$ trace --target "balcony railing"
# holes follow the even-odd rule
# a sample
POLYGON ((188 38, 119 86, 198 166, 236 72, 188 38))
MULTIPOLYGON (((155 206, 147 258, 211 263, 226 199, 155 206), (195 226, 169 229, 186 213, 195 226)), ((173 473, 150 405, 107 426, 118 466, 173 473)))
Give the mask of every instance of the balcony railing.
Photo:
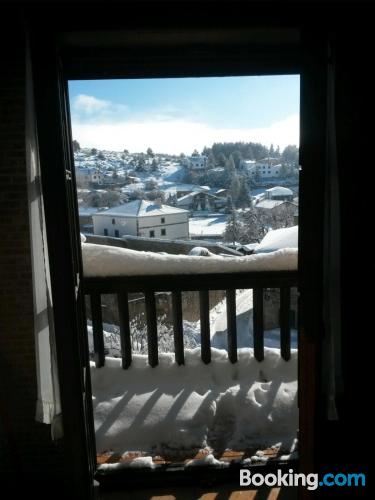
POLYGON ((123 369, 129 368, 132 362, 131 328, 129 319, 128 294, 137 292, 145 295, 145 304, 147 328, 148 364, 154 368, 158 363, 158 343, 157 318, 155 296, 155 292, 171 292, 175 362, 180 365, 184 364, 184 349, 182 303, 182 291, 199 291, 201 360, 207 364, 211 361, 210 313, 209 302, 209 290, 226 290, 228 357, 231 363, 237 363, 236 289, 253 289, 253 342, 254 356, 260 362, 264 357, 264 288, 280 288, 280 355, 286 362, 290 359, 291 345, 290 302, 291 288, 298 285, 298 271, 253 271, 232 273, 164 275, 143 276, 91 277, 84 279, 84 293, 90 297, 95 360, 96 367, 100 368, 105 365, 105 354, 101 299, 101 294, 117 294, 122 362, 123 369))

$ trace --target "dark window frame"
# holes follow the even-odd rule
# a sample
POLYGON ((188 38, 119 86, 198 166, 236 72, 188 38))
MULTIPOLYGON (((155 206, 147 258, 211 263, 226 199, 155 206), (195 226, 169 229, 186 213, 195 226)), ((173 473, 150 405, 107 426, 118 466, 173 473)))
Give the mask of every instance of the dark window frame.
MULTIPOLYGON (((303 167, 300 178, 300 212, 299 259, 300 293, 299 302, 300 350, 305 354, 299 358, 299 384, 308 384, 310 394, 299 394, 301 431, 301 470, 311 471, 314 449, 314 425, 310 417, 315 411, 315 388, 316 341, 320 336, 321 327, 322 286, 321 279, 322 257, 322 225, 323 203, 315 203, 323 200, 322 183, 325 160, 325 130, 321 125, 325 118, 325 45, 317 42, 315 31, 306 29, 297 47, 282 43, 270 49, 245 38, 233 44, 230 36, 225 43, 208 42, 196 42, 196 27, 192 25, 187 31, 187 57, 181 62, 180 30, 177 36, 171 35, 171 42, 163 45, 165 34, 162 28, 152 30, 147 42, 140 46, 135 43, 134 50, 126 52, 120 43, 105 44, 101 47, 93 47, 94 33, 75 33, 74 30, 56 35, 56 31, 43 32, 34 27, 33 37, 34 71, 36 85, 39 141, 45 198, 47 236, 50 250, 52 291, 55 305, 60 298, 65 310, 56 306, 55 313, 59 376, 62 387, 67 387, 76 376, 77 384, 81 377, 78 360, 85 354, 77 343, 77 336, 82 334, 83 325, 67 330, 65 326, 76 322, 76 313, 65 296, 74 292, 75 283, 69 276, 61 280, 61 270, 70 269, 72 260, 81 263, 80 250, 77 255, 68 241, 63 247, 60 243, 61 232, 68 232, 71 221, 65 195, 66 171, 70 169, 74 183, 75 178, 70 145, 62 126, 69 130, 66 79, 115 78, 165 76, 214 76, 301 73, 301 163, 303 167), (56 215, 56 193, 62 207, 56 215), (311 239, 311 230, 316 231, 311 239), (51 122, 56 126, 52 131, 51 122)), ((70 393, 65 389, 61 392, 67 450, 75 460, 73 471, 75 484, 81 488, 83 498, 90 498, 93 492, 82 487, 82 482, 91 475, 90 454, 94 449, 90 440, 93 431, 89 415, 84 413, 76 391, 70 393), (86 422, 86 435, 82 431, 82 422, 86 422)), ((34 25, 38 28, 38 21, 34 20, 34 25)), ((142 40, 138 33, 135 39, 142 40)), ((78 231, 75 239, 79 241, 78 231)))

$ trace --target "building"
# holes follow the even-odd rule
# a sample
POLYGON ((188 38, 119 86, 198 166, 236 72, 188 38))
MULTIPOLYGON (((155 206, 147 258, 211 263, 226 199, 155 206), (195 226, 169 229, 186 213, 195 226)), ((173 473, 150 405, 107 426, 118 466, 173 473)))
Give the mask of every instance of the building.
POLYGON ((189 169, 194 171, 205 170, 207 166, 207 156, 197 154, 199 155, 193 155, 187 158, 186 165, 189 169))
POLYGON ((83 187, 87 187, 93 184, 98 185, 103 185, 103 177, 99 170, 94 168, 88 168, 78 167, 75 172, 77 185, 83 187))
POLYGON ((291 189, 279 186, 277 186, 266 190, 266 199, 276 200, 289 201, 293 201, 294 197, 294 193, 291 189))
POLYGON ((183 239, 189 238, 189 212, 186 210, 162 204, 156 201, 136 200, 129 203, 115 207, 93 215, 94 234, 108 236, 121 237, 125 235, 154 238, 183 239))
POLYGON ((219 197, 204 191, 195 191, 178 198, 176 203, 177 207, 182 208, 188 210, 192 212, 201 211, 216 211, 221 209, 225 207, 227 203, 226 198, 219 197))

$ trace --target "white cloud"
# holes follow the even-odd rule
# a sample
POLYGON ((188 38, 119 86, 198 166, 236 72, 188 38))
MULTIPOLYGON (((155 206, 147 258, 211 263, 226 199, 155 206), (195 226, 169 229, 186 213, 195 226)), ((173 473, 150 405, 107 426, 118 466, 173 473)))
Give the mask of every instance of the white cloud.
POLYGON ((100 112, 111 107, 111 103, 110 101, 98 99, 93 96, 83 94, 79 94, 81 95, 77 95, 73 101, 73 105, 72 106, 73 112, 81 114, 88 115, 95 113, 100 112))
POLYGON ((183 152, 189 154, 195 149, 201 150, 205 146, 210 146, 215 142, 234 142, 239 141, 250 142, 259 142, 268 146, 272 143, 282 148, 289 144, 299 144, 299 114, 293 114, 280 121, 275 122, 266 127, 254 128, 237 128, 213 127, 202 122, 178 119, 168 119, 160 120, 160 116, 156 117, 150 117, 147 121, 131 120, 127 121, 121 120, 111 123, 107 121, 86 123, 82 121, 73 120, 73 133, 74 139, 78 140, 82 147, 94 147, 101 149, 121 151, 125 148, 133 152, 145 151, 150 146, 154 151, 175 154, 183 152))

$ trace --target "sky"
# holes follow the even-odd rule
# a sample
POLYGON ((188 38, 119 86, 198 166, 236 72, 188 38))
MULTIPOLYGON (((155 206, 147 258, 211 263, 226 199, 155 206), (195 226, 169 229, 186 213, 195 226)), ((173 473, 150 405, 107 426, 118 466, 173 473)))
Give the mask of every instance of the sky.
POLYGON ((195 148, 200 152, 205 146, 209 147, 215 142, 259 142, 267 146, 273 145, 282 148, 290 144, 299 145, 299 75, 183 78, 69 81, 69 89, 73 137, 82 147, 94 147, 100 150, 145 152, 149 146, 157 153, 180 154, 191 154, 195 148))

